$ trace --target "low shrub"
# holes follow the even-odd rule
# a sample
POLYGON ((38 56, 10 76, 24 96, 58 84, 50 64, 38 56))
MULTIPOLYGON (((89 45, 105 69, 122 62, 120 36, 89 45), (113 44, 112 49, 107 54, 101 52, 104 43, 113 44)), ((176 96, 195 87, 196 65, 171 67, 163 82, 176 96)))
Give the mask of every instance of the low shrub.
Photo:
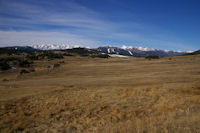
POLYGON ((35 69, 33 68, 29 71, 31 72, 35 72, 35 69))
POLYGON ((63 56, 75 56, 73 55, 68 53, 64 53, 63 56))
POLYGON ((64 58, 63 55, 59 54, 58 54, 50 53, 52 54, 48 54, 47 57, 49 59, 55 59, 53 58, 59 59, 63 59, 64 58))
POLYGON ((25 57, 31 60, 38 60, 40 58, 38 56, 34 55, 28 55, 25 57))
POLYGON ((37 55, 27 55, 26 58, 32 60, 37 60, 48 59, 52 59, 50 60, 55 59, 63 59, 64 58, 62 54, 58 54, 51 51, 43 51, 43 52, 37 55))
POLYGON ((66 62, 63 61, 58 62, 64 64, 66 62))
POLYGON ((56 64, 58 63, 54 64, 53 68, 61 67, 60 66, 60 64, 56 64))
POLYGON ((0 58, 0 61, 7 61, 5 62, 12 61, 19 61, 21 59, 14 57, 7 57, 5 58, 0 58))
POLYGON ((6 79, 1 80, 4 82, 10 81, 9 80, 5 78, 6 79))
POLYGON ((108 58, 111 57, 107 54, 100 54, 96 57, 103 58, 108 58))
POLYGON ((19 66, 22 67, 30 67, 30 65, 34 62, 30 62, 27 60, 23 60, 19 62, 19 66))
POLYGON ((1 61, 3 62, 0 62, 0 70, 4 71, 5 70, 9 70, 11 68, 9 64, 5 61, 1 61))
POLYGON ((20 74, 25 74, 30 72, 24 69, 23 68, 20 72, 20 74))

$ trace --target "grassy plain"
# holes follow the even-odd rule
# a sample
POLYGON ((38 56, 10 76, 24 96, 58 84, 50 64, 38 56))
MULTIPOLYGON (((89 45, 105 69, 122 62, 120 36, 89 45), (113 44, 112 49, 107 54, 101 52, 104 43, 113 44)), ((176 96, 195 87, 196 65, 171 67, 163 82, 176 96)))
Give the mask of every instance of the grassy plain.
POLYGON ((185 56, 169 57, 149 60, 142 58, 109 58, 107 59, 75 56, 65 58, 60 60, 49 60, 35 61, 34 66, 35 71, 27 74, 20 75, 18 70, 11 70, 0 73, 0 132, 63 132, 83 132, 106 133, 124 133, 128 132, 139 133, 154 133, 158 132, 165 133, 180 132, 178 133, 200 132, 200 55, 185 56), (64 61, 59 68, 52 69, 52 65, 60 61, 64 61))

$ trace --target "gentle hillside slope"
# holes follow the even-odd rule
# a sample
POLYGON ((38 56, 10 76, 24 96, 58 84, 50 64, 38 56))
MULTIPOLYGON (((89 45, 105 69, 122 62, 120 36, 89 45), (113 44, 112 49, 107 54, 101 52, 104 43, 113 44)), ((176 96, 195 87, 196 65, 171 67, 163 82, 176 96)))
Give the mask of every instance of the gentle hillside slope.
POLYGON ((67 56, 61 59, 49 59, 36 60, 32 66, 36 71, 20 75, 17 70, 9 70, 0 73, 0 132, 81 132, 114 133, 118 132, 122 133, 125 132, 130 133, 135 132, 142 133, 146 132, 151 133, 167 132, 165 133, 178 132, 184 133, 193 132, 200 132, 200 69, 200 55, 188 56, 168 57, 152 60, 141 58, 110 58, 106 59, 100 58, 92 58, 77 56, 67 56), (54 64, 62 62, 59 67, 51 68, 54 64))

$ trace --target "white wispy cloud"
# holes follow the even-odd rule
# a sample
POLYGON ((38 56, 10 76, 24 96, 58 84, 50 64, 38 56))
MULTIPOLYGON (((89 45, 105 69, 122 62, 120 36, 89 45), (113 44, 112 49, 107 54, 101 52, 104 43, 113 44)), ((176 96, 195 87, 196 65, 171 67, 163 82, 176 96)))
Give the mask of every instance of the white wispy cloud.
POLYGON ((10 14, 21 17, 19 18, 11 18, 9 17, 5 18, 5 17, 1 18, 0 24, 3 25, 13 25, 20 26, 26 24, 45 24, 56 25, 80 28, 85 28, 99 30, 106 30, 113 29, 121 25, 118 25, 114 23, 103 20, 100 19, 98 13, 95 12, 87 8, 77 4, 70 2, 63 2, 59 4, 54 4, 50 2, 46 3, 44 8, 40 5, 38 3, 38 6, 28 3, 12 2, 7 1, 0 6, 4 7, 0 9, 0 13, 10 14))
POLYGON ((25 45, 34 43, 41 44, 65 44, 69 43, 71 44, 86 45, 92 47, 96 47, 96 46, 114 42, 130 43, 147 44, 151 44, 164 45, 171 45, 183 47, 186 45, 178 43, 173 42, 173 38, 165 41, 165 35, 161 39, 155 38, 150 38, 153 36, 143 34, 140 32, 136 32, 139 30, 148 30, 147 26, 134 22, 116 22, 110 21, 103 16, 99 13, 92 10, 86 7, 69 0, 67 1, 59 1, 54 0, 48 1, 43 0, 39 1, 27 0, 20 0, 16 1, 12 0, 0 0, 0 14, 5 14, 0 16, 0 27, 7 27, 7 30, 0 30, 0 46, 15 45, 25 45), (51 28, 55 26, 61 28, 51 28))
MULTIPOLYGON (((78 40, 81 38, 88 38, 88 36, 95 39, 90 39, 93 43, 96 38, 96 42, 99 43, 97 38, 110 38, 115 37, 116 33, 120 32, 120 29, 128 28, 126 24, 122 24, 114 23, 110 21, 103 19, 101 15, 96 12, 76 3, 67 1, 58 4, 54 4, 51 0, 51 2, 47 2, 33 3, 22 1, 12 1, 8 0, 1 3, 0 13, 6 14, 10 14, 15 17, 4 16, 0 18, 1 19, 0 24, 2 26, 6 26, 11 27, 9 31, 1 31, 1 35, 4 37, 4 41, 1 40, 1 45, 10 44, 14 44, 10 40, 5 38, 15 38, 19 44, 21 40, 27 40, 21 43, 24 44, 24 42, 34 42, 31 40, 35 39, 36 34, 35 36, 36 31, 42 30, 37 26, 40 25, 60 26, 64 27, 58 30, 54 29, 43 31, 40 39, 48 39, 45 41, 51 43, 52 39, 47 38, 51 38, 53 33, 56 34, 54 38, 57 42, 68 43, 67 39, 62 35, 69 35, 73 36, 76 35, 78 40), (14 32, 12 28, 13 26, 22 28, 26 28, 30 29, 29 33, 33 34, 34 36, 31 38, 30 34, 28 39, 26 36, 21 36, 26 35, 27 31, 14 32), (48 36, 50 37, 46 38, 42 35, 48 36), (51 31, 51 34, 46 33, 51 31), (16 38, 16 36, 21 38, 16 38), (66 28, 73 28, 69 29, 66 28), (7 39, 7 44, 6 42, 7 39)), ((133 23, 132 25, 136 28, 141 28, 140 24, 133 23)), ((85 39, 86 41, 83 41, 84 39, 80 39, 84 42, 88 42, 88 39, 85 39)), ((77 44, 77 42, 74 36, 74 40, 77 44)))
POLYGON ((83 46, 96 47, 99 45, 98 41, 95 40, 95 41, 83 38, 81 36, 70 34, 65 33, 61 32, 56 32, 34 31, 0 31, 0 38, 1 42, 0 46, 9 46, 10 44, 18 46, 37 44, 63 44, 78 45, 83 46))

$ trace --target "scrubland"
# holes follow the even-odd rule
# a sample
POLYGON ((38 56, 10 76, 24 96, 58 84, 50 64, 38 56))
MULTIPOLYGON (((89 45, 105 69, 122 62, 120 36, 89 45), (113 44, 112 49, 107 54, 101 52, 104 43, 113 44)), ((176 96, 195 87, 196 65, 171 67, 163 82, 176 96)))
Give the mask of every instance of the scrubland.
POLYGON ((19 70, 9 70, 0 73, 0 132, 31 132, 51 133, 55 132, 68 133, 74 132, 98 133, 168 133, 176 132, 181 133, 196 133, 200 132, 200 55, 193 55, 189 56, 166 57, 162 58, 149 60, 144 58, 110 58, 106 59, 75 56, 70 56, 63 59, 47 60, 36 60, 33 66, 35 71, 25 74, 19 74, 19 70), (59 67, 53 68, 53 64, 61 62, 59 67))

